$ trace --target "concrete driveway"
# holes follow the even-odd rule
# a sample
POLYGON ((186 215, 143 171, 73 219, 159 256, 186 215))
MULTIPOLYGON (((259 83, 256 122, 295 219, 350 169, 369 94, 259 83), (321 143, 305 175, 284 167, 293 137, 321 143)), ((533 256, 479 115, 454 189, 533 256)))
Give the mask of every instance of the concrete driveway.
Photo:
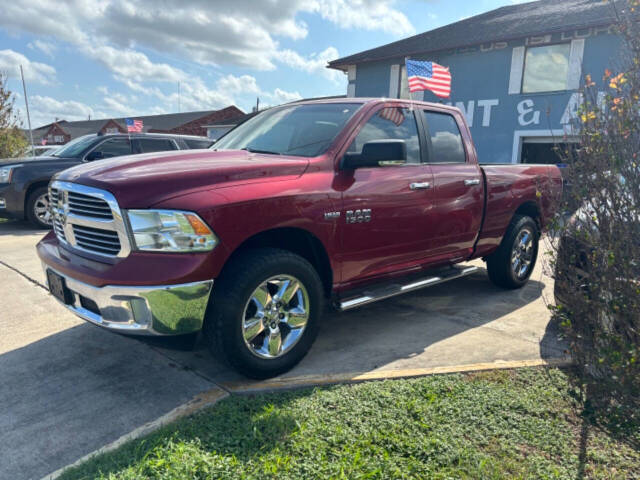
POLYGON ((38 479, 165 415, 195 398, 233 392, 361 379, 420 375, 429 373, 515 365, 538 364, 562 358, 564 346, 559 342, 546 305, 552 298, 552 282, 538 267, 527 287, 517 291, 504 291, 490 284, 483 270, 471 276, 346 313, 328 312, 316 344, 300 365, 279 379, 261 383, 249 382, 214 361, 200 341, 192 348, 182 340, 142 341, 106 332, 74 317, 52 299, 44 287, 44 276, 33 247, 44 234, 21 222, 1 222, 0 227, 0 457, 0 479, 38 479))

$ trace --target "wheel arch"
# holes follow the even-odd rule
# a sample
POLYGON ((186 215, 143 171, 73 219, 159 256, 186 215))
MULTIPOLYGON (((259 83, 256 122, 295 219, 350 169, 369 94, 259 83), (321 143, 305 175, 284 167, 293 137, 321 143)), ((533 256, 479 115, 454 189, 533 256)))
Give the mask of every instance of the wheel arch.
POLYGON ((225 263, 224 269, 237 256, 250 249, 270 247, 290 251, 308 260, 316 270, 322 281, 325 295, 330 298, 333 285, 333 271, 327 250, 318 237, 308 230, 297 227, 279 227, 257 233, 244 240, 231 254, 225 263))
POLYGON ((542 220, 541 211, 537 203, 533 201, 527 201, 520 205, 516 210, 514 214, 514 218, 517 215, 526 215, 532 218, 536 224, 539 231, 542 229, 542 220))
POLYGON ((30 184, 26 190, 23 203, 23 215, 24 219, 28 218, 27 216, 28 204, 30 197, 35 190, 42 187, 47 187, 49 183, 49 180, 39 180, 41 181, 36 181, 30 184))

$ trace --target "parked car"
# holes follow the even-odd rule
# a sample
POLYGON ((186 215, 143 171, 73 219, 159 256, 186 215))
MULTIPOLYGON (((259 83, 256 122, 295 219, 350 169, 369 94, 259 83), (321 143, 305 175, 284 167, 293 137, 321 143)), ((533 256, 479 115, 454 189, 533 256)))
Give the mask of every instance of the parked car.
MULTIPOLYGON (((601 198, 585 201, 568 220, 570 228, 564 230, 559 240, 555 270, 554 294, 556 305, 561 306, 569 312, 577 290, 586 296, 591 296, 590 287, 595 279, 597 284, 604 266, 608 260, 601 246, 598 253, 601 230, 599 224, 600 219, 608 219, 603 224, 609 232, 608 237, 622 239, 630 249, 632 260, 626 264, 628 276, 621 277, 635 285, 640 285, 640 259, 636 256, 640 248, 640 219, 637 208, 630 211, 620 206, 615 210, 615 214, 611 218, 611 198, 605 201, 601 198)), ((627 205, 633 203, 635 197, 629 197, 627 205)), ((626 195, 622 189, 616 195, 626 195)), ((625 178, 620 177, 621 189, 625 178)))
POLYGON ((50 188, 55 228, 37 246, 52 294, 78 317, 121 334, 172 335, 202 331, 211 350, 247 376, 264 379, 292 368, 310 349, 318 330, 325 300, 343 311, 473 273, 478 267, 456 265, 475 258, 485 258, 490 280, 504 288, 520 288, 527 282, 536 263, 539 235, 556 209, 563 183, 556 165, 501 165, 481 167, 463 115, 457 108, 415 101, 354 98, 296 103, 264 111, 224 136, 208 151, 175 153, 156 157, 119 159, 72 168, 55 176, 50 188))
POLYGON ((5 217, 29 220, 35 226, 41 228, 51 228, 51 219, 47 186, 51 178, 55 173, 79 164, 119 156, 163 151, 208 148, 213 142, 205 137, 159 134, 144 134, 129 134, 87 135, 78 138, 59 148, 49 155, 12 159, 0 160, 0 217, 5 217))

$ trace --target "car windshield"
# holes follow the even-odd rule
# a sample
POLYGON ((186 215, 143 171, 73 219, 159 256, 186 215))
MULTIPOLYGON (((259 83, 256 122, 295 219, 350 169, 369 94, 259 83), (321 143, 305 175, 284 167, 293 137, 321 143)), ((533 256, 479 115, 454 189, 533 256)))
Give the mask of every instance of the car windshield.
POLYGON ((86 135, 75 139, 68 143, 52 154, 53 156, 65 158, 70 158, 79 156, 95 139, 97 135, 86 135))
POLYGON ((362 105, 355 103, 329 103, 325 104, 307 104, 282 107, 267 110, 244 123, 228 133, 211 147, 215 150, 245 150, 258 153, 312 157, 322 154, 328 147, 354 113, 362 105))

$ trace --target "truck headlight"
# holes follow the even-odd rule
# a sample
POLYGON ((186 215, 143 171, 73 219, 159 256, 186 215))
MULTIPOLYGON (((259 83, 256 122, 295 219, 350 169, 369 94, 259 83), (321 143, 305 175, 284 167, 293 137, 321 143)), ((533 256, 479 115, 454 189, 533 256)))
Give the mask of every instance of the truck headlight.
POLYGON ((191 212, 168 210, 128 210, 127 214, 135 248, 141 251, 168 252, 199 252, 212 250, 218 244, 218 239, 206 223, 197 215, 191 212))
POLYGON ((13 167, 4 167, 0 168, 0 184, 3 183, 10 183, 11 181, 12 174, 15 167, 16 166, 11 166, 13 167))

